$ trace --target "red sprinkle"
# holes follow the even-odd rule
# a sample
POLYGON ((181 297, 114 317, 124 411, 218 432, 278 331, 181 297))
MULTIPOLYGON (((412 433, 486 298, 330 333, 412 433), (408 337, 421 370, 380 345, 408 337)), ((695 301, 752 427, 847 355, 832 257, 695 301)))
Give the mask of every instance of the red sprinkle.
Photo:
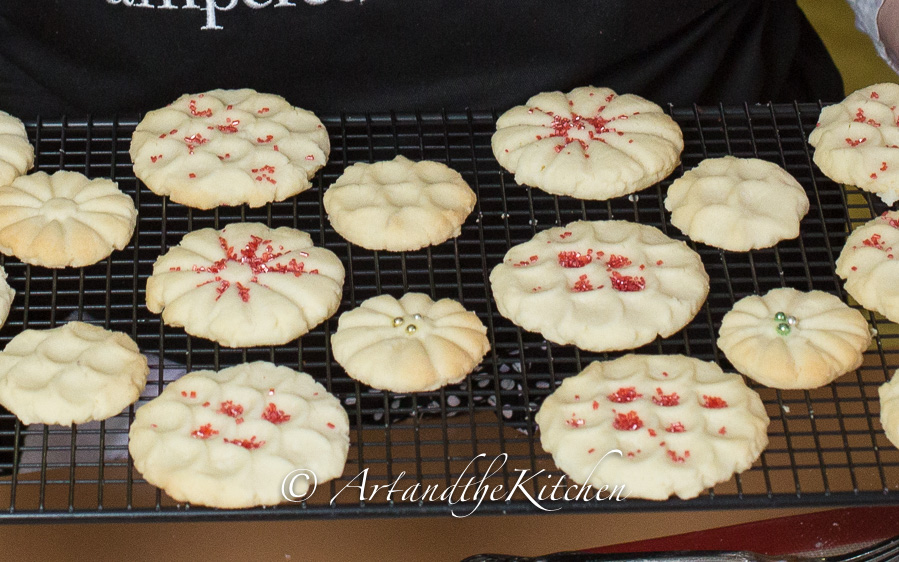
POLYGON ((861 144, 865 142, 867 140, 866 138, 862 138, 857 140, 854 140, 850 138, 846 138, 845 141, 848 144, 852 147, 856 147, 861 144))
MULTIPOLYGON (((636 393, 635 387, 623 387, 618 389, 615 393, 608 395, 608 400, 618 403, 629 403, 643 396, 637 392, 636 393)), ((596 405, 594 408, 598 407, 598 403, 594 402, 596 405)))
POLYGON ((702 406, 706 408, 715 409, 719 409, 729 407, 726 401, 720 397, 703 395, 703 402, 702 406))
POLYGON ((154 163, 158 160, 163 158, 163 156, 162 154, 158 154, 160 155, 150 157, 152 163, 154 163))
POLYGON ((232 400, 227 400, 229 401, 222 402, 220 408, 218 412, 226 415, 233 418, 237 418, 242 415, 244 410, 243 406, 238 404, 234 404, 232 400))
POLYGON ((616 255, 613 254, 609 256, 607 264, 608 268, 617 269, 633 265, 630 259, 624 256, 616 255))
POLYGON ((196 178, 196 174, 194 173, 189 173, 189 178, 194 179, 192 178, 196 178))
POLYGON ((273 140, 273 135, 267 135, 265 138, 257 137, 257 143, 261 143, 259 144, 270 142, 273 140))
POLYGON ((886 161, 882 162, 882 166, 880 167, 880 171, 886 171, 888 168, 888 166, 886 162, 884 162, 886 161))
POLYGON ((249 450, 254 450, 259 448, 266 443, 263 441, 256 441, 256 436, 252 436, 249 440, 245 439, 242 440, 238 439, 224 439, 224 442, 227 443, 237 445, 249 450))
POLYGON ((666 432, 673 433, 679 433, 687 431, 684 426, 681 422, 675 422, 668 425, 665 429, 666 432))
POLYGON ((190 100, 189 105, 189 110, 191 114, 195 116, 206 117, 211 117, 213 113, 210 107, 203 111, 197 111, 197 102, 194 100, 190 100))
POLYGON ((579 419, 571 418, 566 420, 566 424, 571 427, 576 428, 583 426, 585 424, 585 420, 581 419, 579 419))
POLYGON ((564 232, 558 236, 562 239, 568 238, 568 237, 572 236, 572 232, 564 232))
POLYGON ((599 402, 594 400, 592 404, 593 410, 598 410, 600 405, 599 402))
POLYGON ((624 276, 613 270, 611 278, 612 288, 621 292, 636 292, 644 290, 646 284, 644 278, 635 276, 624 276))
POLYGON ((207 423, 191 433, 191 436, 198 439, 207 439, 219 433, 219 431, 212 429, 211 423, 207 423))
POLYGON ((663 265, 663 260, 658 260, 656 263, 657 266, 659 266, 663 265))
POLYGON ((336 427, 333 423, 329 422, 325 425, 331 429, 335 429, 336 427))
POLYGON ((672 394, 665 395, 659 386, 656 390, 656 395, 651 397, 652 402, 657 405, 664 407, 677 406, 679 403, 679 395, 675 392, 670 393, 672 394))
POLYGON ((574 285, 572 289, 573 292, 586 292, 590 291, 594 289, 586 275, 581 275, 574 285))
POLYGON ((876 91, 872 91, 870 95, 871 98, 874 99, 879 99, 879 96, 877 92, 876 91))
POLYGON ((591 453, 595 452, 595 448, 592 448, 588 450, 588 454, 593 454, 591 453))
POLYGON ((592 249, 588 249, 587 254, 583 255, 579 252, 575 251, 563 251, 558 254, 558 259, 559 265, 565 268, 580 268, 585 266, 592 262, 592 249))
POLYGON ((656 437, 657 435, 656 431, 654 429, 650 428, 649 430, 648 428, 648 432, 651 437, 656 437))
POLYGON ((289 414, 285 414, 283 410, 279 410, 274 403, 269 403, 268 405, 262 414, 261 418, 274 424, 280 424, 288 421, 292 418, 289 414))
POLYGON ((263 107, 256 112, 259 114, 263 114, 268 112, 271 110, 267 107, 263 107))
POLYGON ((871 179, 877 179, 877 177, 878 177, 876 173, 872 173, 870 176, 871 179))
POLYGON ((238 120, 232 120, 228 117, 225 125, 218 125, 217 128, 220 131, 227 134, 234 133, 238 132, 237 126, 240 121, 238 120))
POLYGON ((881 235, 877 234, 873 234, 870 238, 863 241, 863 245, 868 247, 872 247, 879 250, 885 250, 881 243, 881 235))
POLYGON ((689 457, 689 451, 685 451, 684 456, 678 456, 676 452, 672 450, 667 450, 667 454, 672 461, 676 463, 685 463, 687 457, 689 457))
POLYGON ((513 264, 513 267, 526 267, 530 265, 538 260, 538 256, 534 255, 530 256, 528 260, 521 261, 516 264, 513 264))
POLYGON ((642 428, 644 424, 638 415, 636 411, 630 411, 625 414, 618 413, 613 421, 613 428, 617 430, 628 431, 633 431, 642 428))
POLYGON ((724 435, 726 434, 726 430, 725 426, 722 426, 718 431, 719 434, 724 435))
POLYGON ((211 403, 207 401, 202 404, 202 407, 208 407, 210 404, 211 403))

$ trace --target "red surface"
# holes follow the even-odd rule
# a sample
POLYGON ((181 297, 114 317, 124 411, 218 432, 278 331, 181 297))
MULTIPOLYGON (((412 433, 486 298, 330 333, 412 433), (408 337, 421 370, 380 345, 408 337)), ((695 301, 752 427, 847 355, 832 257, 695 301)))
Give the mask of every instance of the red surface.
MULTIPOLYGON (((590 553, 619 553, 700 550, 752 551, 761 554, 776 555, 805 552, 822 551, 848 545, 872 543, 899 535, 899 507, 867 507, 831 510, 798 516, 786 517, 635 542, 618 544, 584 551, 590 553)), ((689 517, 688 513, 675 517, 689 517)))

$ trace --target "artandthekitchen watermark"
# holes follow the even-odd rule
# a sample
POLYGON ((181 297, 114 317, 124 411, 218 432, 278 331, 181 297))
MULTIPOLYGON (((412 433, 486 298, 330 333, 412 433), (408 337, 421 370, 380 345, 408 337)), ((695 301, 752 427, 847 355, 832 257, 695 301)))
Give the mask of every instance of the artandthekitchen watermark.
MULTIPOLYGON (((557 511, 560 507, 550 508, 543 505, 549 502, 570 501, 621 501, 627 498, 628 493, 623 485, 604 485, 598 488, 591 486, 566 483, 563 474, 552 484, 535 485, 535 478, 552 478, 543 468, 532 473, 528 469, 513 468, 514 483, 507 486, 505 481, 497 483, 508 460, 506 452, 493 458, 488 468, 478 476, 474 474, 473 467, 480 459, 486 459, 486 454, 482 453, 472 459, 454 482, 448 485, 432 484, 425 486, 420 483, 407 480, 407 473, 403 471, 387 484, 376 484, 369 482, 369 469, 365 468, 336 492, 330 500, 332 505, 340 498, 362 501, 371 501, 380 494, 385 495, 388 502, 444 502, 453 507, 450 514, 457 518, 464 518, 474 513, 486 499, 492 502, 506 502, 516 497, 524 499, 539 509, 546 512, 557 511)), ((282 495, 288 502, 299 502, 310 499, 317 490, 318 483, 315 473, 306 469, 297 469, 286 476, 282 483, 282 495)), ((621 450, 614 449, 602 456, 593 467, 586 481, 590 479, 601 462, 609 455, 623 455, 621 450)))

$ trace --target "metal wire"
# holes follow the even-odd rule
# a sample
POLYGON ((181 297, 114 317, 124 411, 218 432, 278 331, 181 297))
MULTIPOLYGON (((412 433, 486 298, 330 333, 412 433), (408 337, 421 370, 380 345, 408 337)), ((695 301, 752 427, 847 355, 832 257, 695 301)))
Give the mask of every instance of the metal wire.
MULTIPOLYGON (((10 413, 0 410, 0 521, 206 519, 383 516, 467 513, 476 503, 419 499, 410 501, 381 492, 369 498, 370 487, 399 480, 400 490, 416 484, 444 489, 470 478, 511 491, 523 471, 534 476, 515 495, 481 503, 475 513, 525 513, 541 511, 527 498, 560 481, 560 493, 570 485, 540 446, 533 417, 544 397, 591 361, 622 355, 593 353, 547 343, 537 335, 519 330, 495 310, 487 277, 508 249, 545 228, 583 219, 626 219, 657 226, 674 238, 685 239, 668 221, 663 202, 670 179, 635 195, 604 202, 586 202, 518 186, 493 158, 490 143, 497 114, 471 111, 409 114, 335 115, 322 118, 331 135, 331 163, 315 177, 313 189, 290 200, 260 208, 188 209, 151 194, 133 175, 127 148, 138 117, 38 119, 25 124, 37 152, 36 169, 50 172, 62 168, 114 179, 139 207, 138 228, 130 246, 95 266, 51 271, 6 258, 2 262, 17 293, 10 318, 0 331, 0 346, 26 328, 48 328, 76 318, 130 334, 152 361, 149 387, 154 395, 185 370, 221 368, 243 361, 266 360, 309 372, 340 398, 350 415, 352 444, 345 475, 303 503, 233 512, 179 505, 141 479, 127 458, 127 425, 144 400, 103 424, 74 427, 24 427, 10 413), (342 258, 348 274, 340 313, 377 294, 416 291, 459 300, 484 320, 492 348, 482 365, 461 385, 411 396, 375 391, 348 378, 331 357, 329 338, 337 323, 333 318, 289 346, 231 350, 166 326, 144 307, 144 289, 154 261, 191 229, 220 227, 239 220, 300 228, 342 258), (477 206, 458 239, 415 252, 393 254, 354 247, 330 229, 321 203, 323 191, 352 163, 391 159, 397 155, 444 162, 460 172, 478 194, 477 206), (368 492, 343 488, 366 469, 368 492), (509 458, 500 469, 490 463, 501 453, 509 458)), ((861 368, 818 390, 777 391, 750 383, 762 396, 771 419, 769 447, 751 469, 694 500, 595 502, 540 498, 541 507, 562 512, 891 504, 899 499, 899 451, 886 440, 878 421, 877 389, 899 364, 899 330, 876 314, 865 313, 879 333, 861 368)), ((776 248, 736 254, 688 242, 701 256, 712 281, 708 302, 682 332, 636 351, 644 353, 683 353, 732 368, 714 344, 721 318, 739 298, 783 286, 829 291, 848 301, 833 265, 850 229, 886 209, 879 201, 853 189, 843 190, 814 168, 806 139, 821 108, 814 104, 668 108, 686 135, 683 163, 676 176, 705 158, 727 155, 764 158, 783 166, 807 189, 812 204, 799 239, 780 243, 776 248)))

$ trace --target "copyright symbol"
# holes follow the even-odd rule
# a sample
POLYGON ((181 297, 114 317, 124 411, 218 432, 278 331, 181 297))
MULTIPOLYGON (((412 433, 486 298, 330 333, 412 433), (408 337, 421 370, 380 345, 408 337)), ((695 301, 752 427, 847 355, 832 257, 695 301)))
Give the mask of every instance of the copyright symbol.
POLYGON ((286 475, 282 482, 281 491, 283 498, 290 502, 301 502, 312 495, 315 491, 317 487, 317 478, 314 472, 305 468, 301 468, 293 471, 286 475))

